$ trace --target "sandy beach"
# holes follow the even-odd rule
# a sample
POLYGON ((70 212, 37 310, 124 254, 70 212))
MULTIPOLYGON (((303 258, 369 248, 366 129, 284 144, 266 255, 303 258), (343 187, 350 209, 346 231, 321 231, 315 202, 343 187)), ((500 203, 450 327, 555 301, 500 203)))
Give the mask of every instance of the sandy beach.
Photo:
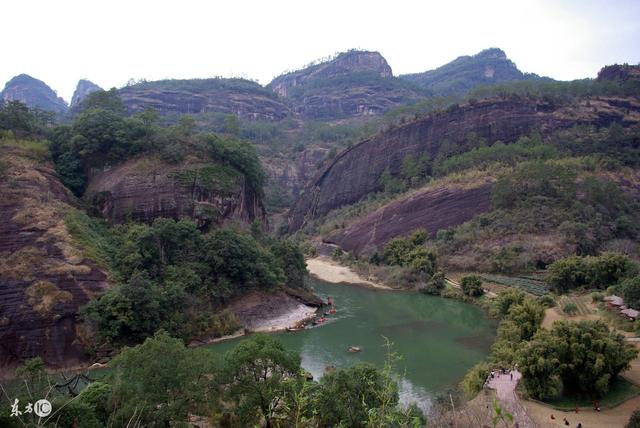
POLYGON ((362 277, 349 268, 338 264, 329 258, 327 257, 321 256, 313 258, 307 260, 307 267, 311 275, 324 281, 338 284, 343 283, 369 286, 373 288, 388 290, 391 290, 391 288, 382 284, 370 281, 362 277))

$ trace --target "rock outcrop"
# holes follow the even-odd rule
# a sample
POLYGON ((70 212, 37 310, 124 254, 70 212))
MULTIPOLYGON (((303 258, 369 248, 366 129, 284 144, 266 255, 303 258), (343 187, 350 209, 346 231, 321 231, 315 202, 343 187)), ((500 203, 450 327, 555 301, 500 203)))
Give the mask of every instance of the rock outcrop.
POLYGON ((166 80, 151 82, 143 82, 122 88, 118 92, 130 113, 139 112, 150 106, 163 115, 217 113, 234 114, 241 118, 252 120, 279 120, 287 117, 290 113, 289 109, 276 94, 254 82, 242 79, 233 79, 214 78, 210 79, 166 80))
POLYGON ((251 187, 246 184, 244 176, 236 170, 228 166, 199 159, 189 159, 179 164, 168 164, 155 157, 144 157, 130 160, 105 171, 93 171, 86 191, 85 196, 101 213, 109 221, 116 223, 132 220, 150 223, 156 218, 161 217, 178 219, 182 217, 192 217, 200 227, 221 225, 231 222, 250 223, 257 219, 267 226, 266 214, 261 198, 251 187))
POLYGON ((48 366, 58 367, 75 365, 85 359, 82 330, 76 321, 78 309, 92 297, 101 294, 107 286, 107 273, 93 261, 85 258, 83 249, 70 234, 67 219, 80 213, 74 206, 74 198, 58 179, 51 164, 38 151, 15 144, 11 145, 0 143, 3 155, 0 161, 0 367, 12 366, 24 359, 40 356, 48 366))
POLYGON ((387 205, 366 216, 345 229, 330 235, 324 239, 325 243, 334 244, 356 255, 370 255, 376 251, 381 251, 383 247, 390 239, 408 234, 417 228, 425 228, 433 237, 439 230, 459 225, 490 209, 491 183, 477 183, 474 187, 440 186, 419 191, 407 197, 387 205))
POLYGON ((508 59, 504 51, 497 48, 490 48, 472 56, 462 56, 436 69, 419 73, 400 75, 399 78, 416 84, 423 88, 433 95, 445 95, 462 94, 482 85, 489 85, 504 82, 540 78, 535 75, 522 73, 512 61, 508 59))
POLYGON ((386 169, 394 176, 399 175, 403 161, 409 155, 416 157, 426 154, 432 159, 438 155, 441 145, 445 142, 455 145, 463 143, 471 132, 491 143, 499 140, 506 143, 514 142, 518 137, 535 129, 539 130, 543 135, 554 130, 581 124, 591 124, 597 126, 607 126, 614 122, 628 125, 640 122, 640 100, 633 98, 602 98, 586 100, 570 105, 554 105, 550 103, 528 99, 515 98, 507 100, 487 100, 450 108, 445 111, 431 114, 377 135, 342 152, 316 175, 306 187, 289 212, 289 230, 293 232, 301 228, 307 220, 317 218, 336 208, 356 202, 368 194, 382 189, 381 176, 386 169))
POLYGON ((98 91, 103 89, 101 87, 86 79, 81 79, 78 83, 75 90, 71 100, 70 107, 71 108, 77 107, 90 93, 98 91))
POLYGON ((620 81, 625 82, 630 80, 635 81, 640 81, 640 65, 630 65, 626 64, 620 65, 616 64, 614 65, 606 66, 601 69, 598 74, 597 79, 599 81, 604 81, 608 80, 615 81, 620 81))
POLYGON ((55 91, 42 81, 34 78, 26 74, 21 74, 16 76, 6 83, 4 90, 0 94, 0 100, 5 101, 19 101, 30 107, 36 107, 48 111, 52 111, 56 113, 64 113, 68 108, 67 104, 62 98, 58 97, 55 91))
POLYGON ((359 51, 349 51, 338 55, 333 59, 293 72, 282 75, 276 78, 269 84, 270 88, 289 101, 293 110, 304 118, 325 120, 375 115, 381 114, 390 108, 406 102, 414 101, 422 97, 421 91, 414 87, 393 77, 392 71, 386 60, 377 52, 359 51))

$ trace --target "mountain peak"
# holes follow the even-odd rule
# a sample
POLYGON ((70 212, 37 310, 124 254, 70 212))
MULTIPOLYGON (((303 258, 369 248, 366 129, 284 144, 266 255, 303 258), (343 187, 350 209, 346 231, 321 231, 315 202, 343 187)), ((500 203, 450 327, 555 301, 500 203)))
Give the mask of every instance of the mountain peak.
POLYGON ((4 101, 20 101, 30 107, 37 107, 41 109, 61 113, 66 111, 68 107, 65 101, 57 95, 55 91, 49 87, 46 83, 27 74, 19 74, 7 82, 4 89, 0 94, 0 99, 4 101))
POLYGON ((86 79, 80 79, 77 85, 71 100, 70 107, 74 107, 80 104, 90 93, 98 91, 103 89, 101 87, 86 79))
POLYGON ((371 73, 383 78, 393 77, 391 68, 384 57, 378 51, 350 50, 338 54, 330 58, 321 60, 311 64, 299 70, 283 74, 275 78, 269 85, 275 92, 284 97, 288 97, 290 88, 297 86, 301 86, 316 81, 334 77, 358 73, 371 73))
POLYGON ((493 47, 482 51, 474 55, 461 56, 450 62, 438 68, 420 73, 409 74, 400 76, 400 78, 413 82, 435 95, 448 95, 465 93, 478 86, 516 80, 523 80, 531 77, 525 76, 507 56, 505 52, 501 49, 493 47))
POLYGON ((495 59, 499 59, 506 60, 508 59, 506 54, 502 49, 493 47, 494 48, 489 48, 484 50, 473 56, 477 58, 495 59))

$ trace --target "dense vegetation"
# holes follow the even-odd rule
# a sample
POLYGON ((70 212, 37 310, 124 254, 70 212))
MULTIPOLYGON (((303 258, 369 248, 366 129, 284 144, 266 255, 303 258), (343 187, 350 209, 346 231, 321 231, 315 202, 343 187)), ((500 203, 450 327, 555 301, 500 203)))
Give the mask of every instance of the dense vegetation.
POLYGON ((493 309, 501 319, 498 329, 498 337, 493 346, 489 361, 480 363, 467 373, 461 385, 468 395, 473 396, 481 389, 491 369, 496 367, 509 368, 517 365, 523 376, 523 385, 527 393, 536 398, 545 399, 561 395, 580 396, 597 399, 605 394, 616 380, 618 374, 627 368, 638 352, 631 344, 626 343, 623 336, 613 331, 602 321, 556 322, 551 330, 542 329, 541 324, 544 317, 544 299, 535 299, 528 297, 521 291, 510 289, 500 293, 492 303, 493 309))
POLYGON ((607 252, 597 256, 585 256, 587 257, 573 256, 558 260, 549 266, 546 281, 559 293, 565 292, 575 288, 582 287, 605 289, 610 286, 615 285, 623 279, 631 276, 637 272, 637 268, 633 262, 627 257, 619 254, 607 252))
POLYGON ((84 308, 83 313, 88 321, 95 326, 101 339, 118 344, 136 343, 150 336, 159 329, 166 329, 171 335, 187 339, 202 336, 217 336, 234 332, 239 326, 231 313, 220 309, 230 299, 253 289, 267 290, 283 286, 302 288, 306 268, 302 254, 296 246, 286 241, 278 241, 262 236, 255 227, 254 234, 231 229, 220 229, 203 234, 190 219, 175 220, 158 218, 151 225, 130 224, 113 227, 107 232, 105 252, 119 285, 111 288, 101 297, 93 300, 84 308))
MULTIPOLYGON (((285 349, 277 339, 264 335, 256 335, 241 343, 221 358, 217 358, 204 349, 187 349, 181 341, 161 330, 140 345, 126 349, 110 362, 107 374, 92 382, 77 395, 77 390, 51 388, 52 378, 46 375, 41 359, 29 360, 18 373, 25 383, 18 383, 10 393, 24 403, 32 396, 47 396, 53 404, 58 427, 148 426, 152 427, 185 426, 189 416, 194 415, 219 427, 245 427, 250 426, 283 427, 294 426, 407 427, 424 426, 425 420, 417 407, 402 408, 398 404, 397 385, 392 376, 394 356, 390 353, 383 371, 363 362, 328 374, 318 382, 307 380, 300 364, 300 356, 285 349)), ((10 406, 3 403, 0 412, 1 426, 14 427, 23 426, 17 419, 8 417, 10 406)), ((23 414, 22 420, 28 423, 36 422, 32 414, 23 414)))
POLYGON ((200 134, 195 132, 195 123, 192 117, 184 116, 173 126, 165 127, 158 125, 159 117, 152 109, 127 117, 126 110, 116 92, 112 90, 92 92, 81 104, 79 111, 71 125, 60 125, 50 131, 51 147, 56 168, 65 185, 78 195, 82 194, 86 185, 87 176, 91 169, 110 167, 142 153, 159 155, 164 161, 171 163, 180 163, 189 155, 231 166, 242 173, 245 177, 248 185, 261 195, 265 177, 255 150, 251 144, 243 140, 221 138, 213 134, 200 134))
POLYGON ((567 395, 574 394, 595 398, 600 397, 607 392, 618 374, 629 367, 629 363, 637 356, 638 352, 633 346, 625 342, 624 336, 610 330, 607 325, 599 321, 585 321, 577 322, 561 321, 555 323, 551 330, 540 329, 519 353, 520 370, 523 374, 523 384, 529 394, 537 398, 549 397, 563 393, 567 395))

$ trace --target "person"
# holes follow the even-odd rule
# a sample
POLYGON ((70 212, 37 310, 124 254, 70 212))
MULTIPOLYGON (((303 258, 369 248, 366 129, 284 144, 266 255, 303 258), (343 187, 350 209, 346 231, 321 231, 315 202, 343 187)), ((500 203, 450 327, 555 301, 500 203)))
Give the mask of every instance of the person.
POLYGON ((513 372, 510 372, 510 380, 513 381, 513 372))
POLYGON ((491 379, 493 379, 495 374, 495 373, 492 369, 491 374, 491 379))

